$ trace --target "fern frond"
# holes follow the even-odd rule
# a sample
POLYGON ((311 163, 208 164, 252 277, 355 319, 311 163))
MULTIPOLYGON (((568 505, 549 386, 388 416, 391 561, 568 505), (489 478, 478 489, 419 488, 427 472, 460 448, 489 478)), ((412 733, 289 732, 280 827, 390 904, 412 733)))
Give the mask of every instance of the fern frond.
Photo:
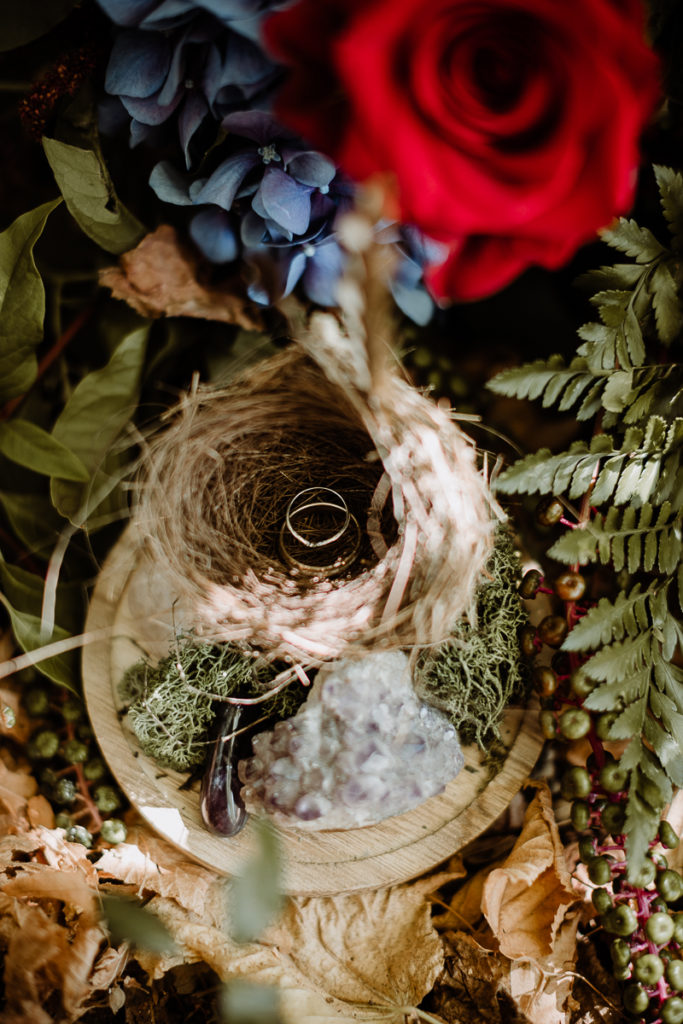
POLYGON ((628 218, 620 217, 616 223, 600 232, 600 236, 610 247, 622 252, 635 260, 640 264, 646 264, 658 259, 665 255, 667 251, 658 241, 649 229, 638 225, 636 221, 628 218))
POLYGON ((609 379, 609 371, 596 371, 588 369, 587 360, 577 357, 567 367, 562 356, 555 355, 546 360, 538 360, 530 364, 503 370, 488 382, 489 389, 504 396, 532 400, 540 398, 545 408, 556 404, 559 411, 567 411, 583 398, 583 403, 576 418, 586 419, 595 414, 600 407, 599 394, 609 379), (586 396, 588 390, 595 387, 595 391, 586 396))
POLYGON ((659 165, 654 165, 653 169, 659 190, 663 212, 668 224, 672 239, 672 247, 675 252, 680 252, 683 247, 683 175, 673 169, 659 165))
POLYGON ((602 597, 597 604, 587 612, 568 634, 563 643, 562 649, 568 651, 583 651, 592 650, 615 641, 621 641, 625 636, 634 637, 642 631, 648 629, 650 624, 648 610, 655 584, 651 585, 645 592, 641 590, 640 584, 636 584, 627 595, 623 590, 617 596, 614 602, 602 597))
POLYGON ((630 506, 622 510, 612 505, 606 515, 597 512, 592 520, 567 532, 556 541, 548 551, 549 557, 566 564, 612 563, 618 573, 624 566, 631 575, 641 569, 649 573, 656 568, 667 576, 675 571, 682 553, 682 519, 668 501, 663 503, 655 516, 656 508, 648 501, 640 509, 630 506))

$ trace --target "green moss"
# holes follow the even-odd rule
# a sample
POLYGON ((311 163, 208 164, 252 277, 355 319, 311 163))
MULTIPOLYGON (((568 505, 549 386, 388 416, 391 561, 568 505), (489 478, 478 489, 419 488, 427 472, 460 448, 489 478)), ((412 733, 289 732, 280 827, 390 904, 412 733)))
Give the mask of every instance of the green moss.
MULTIPOLYGON (((185 772, 203 762, 215 712, 216 698, 237 695, 255 697, 268 690, 276 673, 276 669, 257 667, 255 659, 234 644, 209 644, 189 635, 180 635, 168 656, 155 665, 143 659, 127 670, 119 686, 121 697, 128 706, 128 721, 144 751, 162 766, 185 772)), ((263 703, 263 713, 279 718, 291 717, 309 693, 294 683, 263 703)))
POLYGON ((416 689, 422 699, 443 711, 457 727, 464 742, 476 741, 482 747, 490 746, 500 736, 499 724, 505 708, 515 698, 522 698, 525 688, 517 631, 528 619, 517 591, 520 574, 519 558, 508 531, 501 529, 498 534, 495 547, 487 568, 490 577, 481 584, 477 597, 477 620, 474 628, 466 621, 459 622, 450 639, 422 656, 416 669, 416 689))

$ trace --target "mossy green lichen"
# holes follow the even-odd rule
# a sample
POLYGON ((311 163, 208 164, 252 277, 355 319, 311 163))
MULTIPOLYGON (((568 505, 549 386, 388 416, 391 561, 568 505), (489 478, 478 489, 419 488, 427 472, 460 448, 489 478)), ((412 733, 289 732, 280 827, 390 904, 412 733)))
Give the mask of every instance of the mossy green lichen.
POLYGON ((502 528, 498 533, 494 550, 487 566, 487 574, 478 591, 476 603, 476 620, 474 626, 464 619, 458 623, 450 639, 424 653, 419 659, 416 671, 416 688, 421 698, 446 714, 457 727, 464 742, 476 741, 484 749, 500 737, 499 724, 505 709, 514 699, 523 699, 526 686, 518 639, 519 628, 527 622, 527 615, 517 591, 520 574, 520 560, 509 532, 502 528))
MULTIPOLYGON (((265 666, 235 644, 209 644, 186 634, 177 637, 169 654, 155 665, 143 658, 126 671, 120 685, 120 695, 128 707, 128 721, 144 751, 162 766, 186 772, 203 762, 205 757, 210 728, 215 716, 217 700, 230 696, 256 697, 268 691, 277 669, 265 666)), ((262 703, 263 714, 279 718, 291 717, 307 695, 307 691, 296 681, 262 703)))

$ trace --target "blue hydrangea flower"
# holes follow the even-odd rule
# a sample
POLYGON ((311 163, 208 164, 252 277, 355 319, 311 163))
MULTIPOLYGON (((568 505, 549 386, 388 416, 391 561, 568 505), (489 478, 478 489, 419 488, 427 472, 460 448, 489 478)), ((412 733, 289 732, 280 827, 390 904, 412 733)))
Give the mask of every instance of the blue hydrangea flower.
POLYGON ((211 14, 226 27, 253 41, 260 40, 260 28, 266 14, 283 5, 283 0, 97 0, 100 6, 113 22, 125 28, 133 27, 161 32, 165 32, 186 24, 203 12, 211 14))
POLYGON ((284 245, 304 242, 318 235, 326 222, 335 215, 341 202, 348 198, 350 191, 338 177, 334 163, 322 154, 309 149, 296 137, 283 128, 269 115, 260 111, 231 113, 221 124, 229 134, 227 142, 232 150, 209 176, 189 181, 168 162, 162 162, 155 167, 150 178, 150 185, 161 200, 178 205, 211 205, 228 212, 237 206, 241 219, 241 239, 248 248, 263 244, 284 245))
POLYGON ((322 306, 337 306, 337 287, 344 269, 345 255, 334 234, 334 232, 301 244, 280 248, 264 246, 245 250, 243 256, 249 281, 247 291, 250 298, 259 304, 268 305, 290 294, 297 285, 301 284, 303 292, 313 302, 322 306))
POLYGON ((264 101, 281 73, 255 42, 229 29, 211 15, 204 14, 168 33, 137 29, 123 29, 115 39, 105 76, 105 89, 109 94, 118 96, 131 117, 131 144, 135 145, 149 135, 151 129, 164 123, 176 113, 180 141, 188 169, 193 161, 192 143, 202 126, 207 126, 214 138, 217 128, 216 121, 220 121, 228 112, 264 101))

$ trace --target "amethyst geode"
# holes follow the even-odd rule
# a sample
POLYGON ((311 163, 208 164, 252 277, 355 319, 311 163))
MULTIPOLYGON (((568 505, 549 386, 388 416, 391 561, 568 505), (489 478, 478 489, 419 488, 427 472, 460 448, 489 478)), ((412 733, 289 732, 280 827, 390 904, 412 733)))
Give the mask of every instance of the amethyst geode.
POLYGON ((359 660, 339 660, 320 669, 308 699, 294 717, 276 724, 272 732, 263 732, 253 737, 253 757, 239 763, 239 776, 244 785, 241 795, 250 811, 265 810, 280 826, 311 830, 354 828, 374 823, 409 810, 437 793, 462 769, 464 761, 455 729, 443 714, 420 701, 414 692, 408 658, 401 652, 374 653, 359 660))

